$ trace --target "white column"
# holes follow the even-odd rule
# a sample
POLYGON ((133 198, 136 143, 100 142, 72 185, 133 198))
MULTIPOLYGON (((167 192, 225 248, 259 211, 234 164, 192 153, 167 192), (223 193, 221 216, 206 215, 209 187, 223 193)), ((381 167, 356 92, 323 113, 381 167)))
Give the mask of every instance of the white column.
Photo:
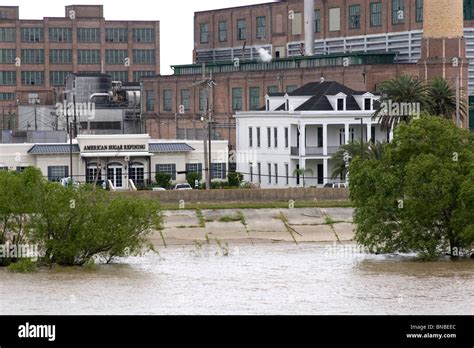
POLYGON ((300 127, 300 139, 299 143, 300 147, 300 156, 306 156, 306 125, 304 124, 303 123, 300 127))
POLYGON ((368 123, 367 124, 367 141, 368 143, 371 139, 372 135, 372 123, 370 122, 368 123))
POLYGON ((328 126, 327 124, 323 124, 323 155, 326 156, 328 155, 328 126))
POLYGON ((324 159, 323 162, 324 162, 323 167, 324 181, 324 185, 328 183, 328 179, 329 175, 328 174, 329 170, 328 165, 328 159, 324 159))
MULTIPOLYGON (((300 158, 300 169, 306 169, 306 159, 304 158, 300 158)), ((300 187, 303 187, 304 183, 303 179, 303 175, 301 175, 300 176, 300 187)), ((306 176, 306 172, 304 175, 305 176, 306 176)))
POLYGON ((390 142, 392 142, 394 137, 394 135, 393 128, 390 129, 389 138, 390 142))
POLYGON ((345 124, 345 144, 349 144, 350 140, 350 124, 345 124))

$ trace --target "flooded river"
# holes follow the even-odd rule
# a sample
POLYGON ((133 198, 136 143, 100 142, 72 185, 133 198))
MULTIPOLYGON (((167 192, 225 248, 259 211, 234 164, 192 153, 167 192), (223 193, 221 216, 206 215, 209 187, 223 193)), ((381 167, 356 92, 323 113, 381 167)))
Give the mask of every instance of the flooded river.
POLYGON ((160 256, 152 254, 120 260, 121 264, 99 266, 94 270, 42 270, 33 274, 12 274, 0 269, 0 314, 30 314, 34 315, 55 314, 143 314, 147 315, 176 314, 430 314, 474 314, 474 261, 423 263, 406 256, 379 256, 343 251, 327 245, 262 244, 264 245, 230 247, 228 256, 219 246, 199 247, 175 247, 162 250, 160 256))

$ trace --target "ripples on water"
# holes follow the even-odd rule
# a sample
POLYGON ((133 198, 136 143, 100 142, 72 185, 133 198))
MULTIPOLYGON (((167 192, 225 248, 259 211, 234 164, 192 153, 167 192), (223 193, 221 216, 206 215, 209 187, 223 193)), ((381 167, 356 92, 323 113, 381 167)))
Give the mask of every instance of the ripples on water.
POLYGON ((189 247, 161 249, 161 256, 150 254, 142 258, 129 258, 121 260, 122 264, 101 266, 94 271, 75 270, 59 271, 42 270, 33 274, 12 274, 0 269, 0 314, 154 314, 409 314, 474 314, 474 265, 472 261, 424 263, 409 257, 356 254, 337 254, 328 251, 329 247, 322 245, 273 244, 265 245, 230 247, 230 255, 224 258, 216 246, 198 248, 189 247))

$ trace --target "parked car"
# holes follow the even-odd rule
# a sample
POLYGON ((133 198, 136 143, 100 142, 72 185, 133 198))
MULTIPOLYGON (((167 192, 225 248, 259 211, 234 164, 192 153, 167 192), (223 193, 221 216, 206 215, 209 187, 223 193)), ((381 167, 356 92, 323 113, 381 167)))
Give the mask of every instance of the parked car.
POLYGON ((328 183, 324 185, 324 188, 347 188, 347 184, 343 183, 328 183))
POLYGON ((193 190, 193 188, 187 183, 183 184, 176 184, 174 188, 174 190, 193 190))
POLYGON ((72 182, 72 178, 70 177, 66 178, 64 178, 59 181, 62 186, 67 187, 71 186, 71 183, 74 187, 78 188, 80 185, 80 183, 76 181, 74 182, 72 182))
POLYGON ((161 187, 154 187, 153 186, 152 191, 158 192, 156 191, 161 192, 166 191, 166 189, 161 187))

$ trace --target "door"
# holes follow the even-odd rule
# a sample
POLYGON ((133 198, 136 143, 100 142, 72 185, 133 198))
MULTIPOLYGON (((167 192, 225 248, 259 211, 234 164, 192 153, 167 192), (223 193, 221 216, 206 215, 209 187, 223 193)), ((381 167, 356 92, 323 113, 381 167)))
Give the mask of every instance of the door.
POLYGON ((323 164, 319 164, 317 165, 318 179, 318 185, 320 185, 324 184, 324 166, 323 164))
POLYGON ((108 166, 107 173, 107 179, 111 181, 115 188, 123 188, 123 166, 120 164, 111 164, 108 166))

